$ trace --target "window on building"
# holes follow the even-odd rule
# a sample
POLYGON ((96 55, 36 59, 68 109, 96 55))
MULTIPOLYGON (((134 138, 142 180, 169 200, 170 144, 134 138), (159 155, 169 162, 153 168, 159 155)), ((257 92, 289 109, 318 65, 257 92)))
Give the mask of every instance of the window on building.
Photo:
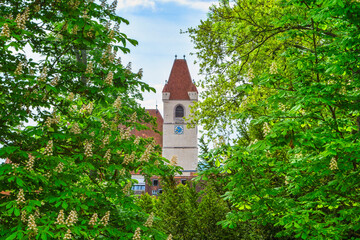
POLYGON ((185 179, 181 179, 181 184, 186 185, 187 180, 185 179))
POLYGON ((153 182, 153 186, 158 186, 158 179, 154 179, 153 182))
POLYGON ((158 192, 158 194, 162 194, 163 190, 161 189, 159 189, 158 192))
POLYGON ((180 118, 184 117, 184 108, 182 106, 178 105, 175 110, 175 116, 176 118, 180 118))
POLYGON ((145 185, 133 185, 132 188, 133 191, 145 191, 145 185))
POLYGON ((158 194, 157 190, 152 190, 152 195, 157 195, 158 194))

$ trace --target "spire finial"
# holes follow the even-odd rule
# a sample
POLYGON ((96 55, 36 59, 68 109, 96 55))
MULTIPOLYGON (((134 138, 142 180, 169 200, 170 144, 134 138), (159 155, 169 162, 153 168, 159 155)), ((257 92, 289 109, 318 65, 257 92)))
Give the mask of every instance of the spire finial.
POLYGON ((167 82, 169 81, 165 80, 165 84, 169 83, 167 82))
POLYGON ((156 114, 158 112, 158 108, 157 99, 156 102, 156 114))
POLYGON ((185 55, 183 55, 184 61, 185 59, 185 55))
POLYGON ((175 59, 177 59, 177 55, 175 55, 175 59))

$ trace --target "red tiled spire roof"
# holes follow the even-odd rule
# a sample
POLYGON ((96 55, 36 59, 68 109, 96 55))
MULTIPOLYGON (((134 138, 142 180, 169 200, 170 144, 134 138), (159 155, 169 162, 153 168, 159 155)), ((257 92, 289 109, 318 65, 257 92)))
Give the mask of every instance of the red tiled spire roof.
POLYGON ((198 92, 196 87, 193 83, 191 79, 190 73, 185 59, 175 59, 169 78, 168 82, 165 85, 162 92, 169 92, 170 94, 170 100, 190 100, 188 93, 189 92, 198 92))
POLYGON ((136 136, 138 136, 144 138, 149 138, 153 137, 157 144, 159 144, 162 148, 162 142, 163 122, 163 117, 162 117, 160 112, 156 109, 146 109, 146 110, 150 115, 151 116, 156 118, 157 127, 155 128, 161 133, 157 133, 153 130, 152 130, 154 126, 150 123, 146 123, 145 125, 150 128, 147 130, 136 130, 132 133, 136 136))

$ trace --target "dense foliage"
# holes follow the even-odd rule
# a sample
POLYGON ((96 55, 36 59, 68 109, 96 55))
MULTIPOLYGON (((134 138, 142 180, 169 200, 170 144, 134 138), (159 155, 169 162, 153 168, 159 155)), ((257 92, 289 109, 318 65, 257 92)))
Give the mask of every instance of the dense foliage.
POLYGON ((164 191, 158 198, 152 197, 148 195, 142 195, 139 201, 139 205, 148 213, 153 213, 156 217, 153 226, 157 229, 171 235, 173 239, 197 239, 201 240, 210 239, 250 239, 248 236, 254 234, 248 229, 235 229, 223 228, 218 222, 225 219, 226 214, 229 212, 229 207, 225 201, 220 196, 212 185, 207 185, 201 192, 197 191, 195 183, 191 181, 191 184, 183 185, 178 185, 173 187, 165 186, 164 191))
POLYGON ((359 53, 360 3, 356 1, 314 1, 308 0, 272 1, 256 0, 234 1, 223 0, 218 7, 212 7, 207 19, 197 27, 189 30, 200 60, 201 71, 206 77, 200 84, 204 89, 202 96, 205 100, 196 104, 194 121, 203 124, 211 137, 216 139, 220 134, 222 154, 217 157, 217 164, 227 176, 226 198, 238 209, 230 214, 224 224, 229 226, 250 223, 273 227, 277 237, 312 239, 360 239, 360 169, 359 135, 360 129, 360 73, 359 53))
POLYGON ((132 72, 130 62, 126 67, 122 64, 119 56, 129 52, 127 45, 138 43, 119 31, 120 24, 128 24, 127 20, 115 15, 116 0, 111 5, 102 0, 100 4, 92 1, 36 0, 6 0, 0 2, 0 158, 10 160, 12 164, 1 164, 0 172, 0 239, 70 239, 74 238, 89 239, 103 238, 110 239, 147 239, 159 233, 143 225, 148 216, 141 213, 129 191, 132 185, 131 171, 140 172, 145 176, 160 175, 171 172, 160 157, 159 146, 147 139, 136 138, 131 134, 134 128, 140 129, 144 128, 139 122, 150 121, 150 117, 135 101, 141 97, 141 90, 154 91, 146 84, 141 82, 142 70, 137 73, 132 72))

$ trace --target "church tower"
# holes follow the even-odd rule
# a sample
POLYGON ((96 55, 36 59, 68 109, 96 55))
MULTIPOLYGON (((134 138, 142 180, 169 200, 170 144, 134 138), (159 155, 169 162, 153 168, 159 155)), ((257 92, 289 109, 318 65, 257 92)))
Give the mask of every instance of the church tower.
POLYGON ((188 118, 190 114, 190 106, 196 101, 198 101, 198 92, 196 87, 192 82, 189 70, 185 59, 175 59, 169 78, 164 87, 162 93, 164 119, 163 126, 163 143, 162 156, 170 160, 174 156, 178 157, 177 165, 183 167, 183 175, 189 175, 187 173, 196 171, 198 160, 197 131, 197 127, 192 128, 188 128, 184 118, 188 118))

